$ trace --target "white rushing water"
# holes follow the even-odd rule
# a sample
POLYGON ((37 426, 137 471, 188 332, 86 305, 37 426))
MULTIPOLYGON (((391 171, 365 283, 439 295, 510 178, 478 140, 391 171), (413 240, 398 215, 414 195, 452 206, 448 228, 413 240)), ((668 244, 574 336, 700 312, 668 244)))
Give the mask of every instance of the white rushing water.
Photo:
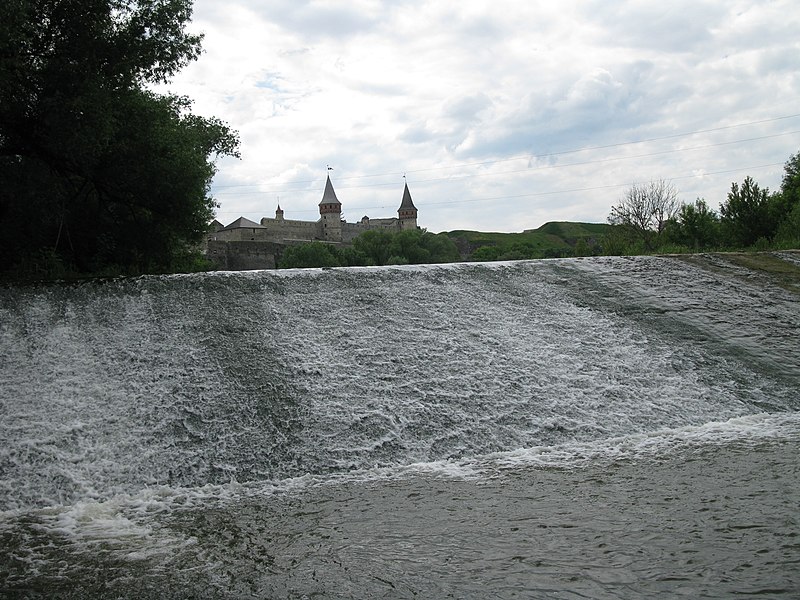
MULTIPOLYGON (((423 490, 462 483, 476 505, 494 506, 506 492, 487 496, 484 488, 529 472, 591 472, 651 461, 680 464, 693 456, 762 451, 799 444, 800 322, 796 290, 763 274, 711 256, 686 260, 642 257, 414 267, 202 274, 0 289, 0 541, 10 550, 0 572, 21 596, 103 597, 104 584, 123 596, 187 597, 198 592, 164 585, 165 574, 195 571, 214 597, 285 597, 320 591, 319 582, 288 567, 257 574, 247 547, 224 536, 235 528, 256 547, 269 522, 284 537, 333 502, 339 511, 351 496, 361 498, 367 514, 388 516, 398 488, 419 501, 403 510, 437 512, 443 506, 423 490), (283 520, 297 503, 309 506, 294 520, 283 520), (256 505, 265 513, 266 525, 248 512, 256 505), (214 566, 222 564, 231 572, 220 580, 214 566)), ((338 571, 330 574, 324 597, 372 597, 369 586, 347 591, 353 580, 338 571)), ((283 551, 315 562, 320 554, 311 546, 283 551)), ((553 495, 572 485, 572 474, 558 481, 546 476, 553 495)), ((412 579, 401 598, 421 589, 412 579)), ((519 542, 496 540, 498 551, 519 542)), ((401 557, 387 554, 382 570, 401 557)), ((331 569, 331 563, 315 564, 313 572, 331 569)), ((796 265, 792 254, 776 258, 796 265)), ((789 497, 799 492, 790 478, 789 497)), ((559 593, 579 589, 564 583, 559 593)))

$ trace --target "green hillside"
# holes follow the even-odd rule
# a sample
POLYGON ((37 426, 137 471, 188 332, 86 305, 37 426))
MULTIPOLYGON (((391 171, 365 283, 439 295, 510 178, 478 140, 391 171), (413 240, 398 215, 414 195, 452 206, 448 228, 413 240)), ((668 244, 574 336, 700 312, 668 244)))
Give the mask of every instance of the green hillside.
POLYGON ((534 230, 527 230, 520 233, 502 233, 459 230, 446 232, 447 236, 455 242, 463 259, 477 261, 526 259, 592 255, 600 252, 600 242, 603 236, 609 229, 611 225, 588 223, 560 222, 549 222, 534 230))

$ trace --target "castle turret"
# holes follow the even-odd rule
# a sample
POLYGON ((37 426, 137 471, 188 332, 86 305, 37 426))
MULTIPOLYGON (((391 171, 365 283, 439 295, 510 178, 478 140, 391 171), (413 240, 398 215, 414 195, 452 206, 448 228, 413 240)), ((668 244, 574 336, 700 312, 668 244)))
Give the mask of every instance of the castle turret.
POLYGON ((417 229, 417 209, 414 205, 406 182, 401 204, 398 210, 398 214, 401 230, 412 229, 417 229))
POLYGON ((282 221, 284 218, 284 212, 281 208, 279 204, 277 206, 275 219, 278 220, 282 221))
POLYGON ((341 204, 337 198, 330 179, 328 175, 322 200, 319 204, 320 216, 320 222, 322 226, 322 235, 323 239, 333 241, 342 241, 341 212, 341 204))

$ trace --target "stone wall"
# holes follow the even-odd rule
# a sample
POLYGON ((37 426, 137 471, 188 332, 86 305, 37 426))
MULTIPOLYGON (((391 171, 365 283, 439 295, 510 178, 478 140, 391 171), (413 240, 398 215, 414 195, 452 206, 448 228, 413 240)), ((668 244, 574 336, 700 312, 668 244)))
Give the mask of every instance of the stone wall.
POLYGON ((284 245, 262 241, 235 241, 209 240, 206 255, 208 259, 212 261, 217 269, 238 271, 242 270, 275 269, 284 245))
POLYGON ((264 235, 264 230, 260 228, 254 228, 242 227, 244 228, 227 229, 212 233, 209 237, 210 241, 218 240, 219 241, 264 241, 268 238, 264 235))
POLYGON ((350 243, 359 235, 370 230, 381 230, 398 231, 400 228, 399 220, 396 218, 388 218, 368 219, 366 218, 361 221, 356 223, 342 223, 342 241, 346 243, 350 243))
POLYGON ((262 218, 260 224, 265 228, 261 230, 264 239, 272 241, 281 242, 293 240, 311 241, 317 239, 323 239, 320 222, 280 219, 262 218))
MULTIPOLYGON (((238 270, 275 269, 285 246, 318 240, 325 241, 322 221, 308 221, 262 218, 259 227, 242 227, 218 231, 209 235, 207 245, 206 256, 221 270, 238 270)), ((357 223, 341 222, 341 233, 335 232, 334 238, 326 242, 349 245, 358 235, 370 230, 380 230, 399 231, 402 225, 397 217, 370 219, 366 217, 357 223)))

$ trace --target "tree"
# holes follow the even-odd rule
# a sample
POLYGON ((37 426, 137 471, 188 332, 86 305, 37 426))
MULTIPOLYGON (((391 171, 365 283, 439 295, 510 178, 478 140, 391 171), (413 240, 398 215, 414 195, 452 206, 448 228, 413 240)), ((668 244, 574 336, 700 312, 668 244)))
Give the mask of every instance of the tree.
POLYGON ((781 222, 778 227, 775 237, 775 241, 783 247, 789 247, 796 248, 800 247, 800 203, 797 203, 781 222))
POLYGON ((0 270, 32 270, 45 258, 77 272, 95 272, 113 269, 136 272, 174 269, 204 235, 215 206, 208 193, 217 155, 237 155, 237 135, 219 120, 191 115, 188 99, 150 92, 152 84, 165 82, 182 67, 199 56, 201 37, 184 31, 191 15, 191 0, 7 0, 0 4, 0 199, 0 220, 5 228, 0 240, 0 270))
POLYGON ((426 262, 435 263, 448 263, 460 261, 460 253, 457 246, 450 237, 443 233, 437 234, 433 234, 421 229, 420 244, 428 254, 426 262))
POLYGON ((790 212, 796 205, 800 204, 800 151, 789 158, 784 167, 784 175, 781 186, 781 193, 786 204, 790 212))
POLYGON ((385 230, 370 230, 361 234, 353 240, 353 247, 366 257, 368 264, 373 265, 382 265, 386 264, 390 256, 390 246, 392 239, 392 233, 385 230))
POLYGON ((592 250, 587 242, 584 238, 579 238, 575 244, 573 251, 573 256, 578 257, 584 257, 592 255, 592 250))
POLYGON ((471 254, 469 259, 472 261, 494 261, 499 260, 502 250, 499 246, 493 245, 487 245, 485 246, 481 246, 475 249, 471 254))
POLYGON ((459 260, 460 256, 455 243, 445 234, 434 234, 418 229, 412 229, 396 232, 385 230, 370 230, 363 233, 353 240, 353 246, 358 251, 373 265, 402 264, 420 264, 453 262, 459 260))
POLYGON ((535 246, 535 245, 530 242, 516 241, 506 247, 499 257, 499 260, 503 261, 514 260, 527 260, 541 257, 541 254, 535 246))
POLYGON ((779 200, 774 203, 773 215, 777 222, 775 241, 786 247, 796 247, 800 242, 800 151, 790 157, 785 166, 785 171, 780 191, 779 200))
POLYGON ((279 268, 294 268, 349 266, 417 264, 453 262, 459 259, 459 253, 454 243, 444 234, 435 235, 418 229, 395 232, 387 230, 368 230, 354 239, 352 247, 341 247, 315 242, 288 247, 279 263, 279 268))
POLYGON ((394 233, 389 246, 388 252, 390 256, 386 264, 422 264, 432 262, 431 257, 431 252, 424 246, 422 241, 423 235, 421 231, 417 229, 410 229, 394 233))
POLYGON ((726 241, 735 246, 742 247, 749 247, 761 239, 771 240, 775 233, 777 226, 771 206, 771 200, 768 188, 761 189, 753 179, 747 176, 740 187, 736 182, 732 183, 726 202, 720 205, 721 221, 726 241))
POLYGON ((698 198, 693 204, 682 204, 675 220, 669 222, 665 230, 668 241, 696 250, 712 247, 718 243, 719 237, 719 217, 714 211, 710 209, 703 199, 698 198))
POLYGON ((368 259, 364 253, 351 246, 350 247, 346 247, 341 250, 341 259, 343 263, 343 266, 367 266, 369 263, 368 259))
POLYGON ((331 267, 343 266, 340 254, 337 248, 331 245, 316 241, 308 243, 290 246, 284 251, 278 266, 281 268, 308 268, 331 267))
POLYGON ((667 223, 676 216, 679 209, 676 187, 662 179, 644 184, 635 184, 628 189, 620 203, 612 208, 608 220, 611 225, 615 225, 628 234, 632 241, 637 240, 641 241, 646 251, 652 251, 658 246, 667 223))

